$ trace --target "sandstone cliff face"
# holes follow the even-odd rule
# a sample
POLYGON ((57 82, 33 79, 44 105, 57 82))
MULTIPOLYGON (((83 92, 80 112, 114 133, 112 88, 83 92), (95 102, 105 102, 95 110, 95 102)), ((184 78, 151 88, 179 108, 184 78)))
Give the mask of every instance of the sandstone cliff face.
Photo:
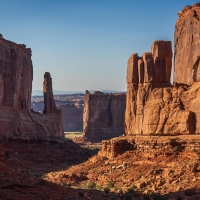
POLYGON ((0 35, 0 106, 5 106, 14 108, 16 110, 26 110, 30 111, 31 107, 31 96, 32 88, 33 70, 31 58, 31 50, 27 49, 25 45, 18 45, 10 41, 3 39, 2 35, 0 35))
POLYGON ((31 50, 27 49, 25 45, 19 45, 13 42, 3 39, 2 34, 0 37, 0 138, 13 139, 24 139, 28 140, 33 139, 42 139, 47 140, 53 137, 63 137, 64 135, 61 120, 61 113, 57 110, 53 104, 54 100, 52 98, 52 86, 51 79, 47 81, 46 96, 47 96, 46 101, 46 114, 42 115, 31 112, 31 96, 32 86, 33 70, 31 58, 31 50))
POLYGON ((125 118, 125 128, 127 134, 184 134, 194 133, 195 129, 194 123, 195 114, 190 110, 186 110, 183 103, 182 96, 183 91, 188 89, 182 85, 176 83, 173 87, 170 83, 170 77, 172 65, 172 57, 171 42, 167 41, 156 41, 152 44, 151 53, 144 53, 141 59, 137 54, 133 54, 128 60, 127 75, 127 103, 125 118))
POLYGON ((186 6, 183 10, 178 13, 179 17, 179 18, 176 23, 175 28, 174 41, 175 45, 174 66, 174 82, 182 83, 190 85, 194 82, 200 81, 200 41, 200 7, 200 3, 198 3, 191 6, 186 6))
POLYGON ((101 92, 96 92, 93 94, 91 94, 87 91, 86 90, 84 107, 83 122, 83 127, 84 137, 89 140, 101 141, 103 139, 107 139, 118 136, 124 134, 124 117, 126 102, 126 95, 124 94, 105 94, 101 92))
POLYGON ((125 118, 125 128, 127 134, 171 134, 169 135, 200 133, 200 114, 199 110, 200 102, 200 35, 200 2, 191 6, 186 6, 182 11, 178 13, 179 17, 176 23, 176 28, 174 36, 175 45, 174 66, 174 85, 170 85, 171 63, 172 54, 170 41, 155 41, 152 46, 151 53, 144 53, 141 59, 137 54, 133 54, 128 60, 127 75, 127 104, 125 118))
POLYGON ((64 105, 60 105, 59 107, 62 111, 62 120, 63 128, 65 132, 83 132, 83 109, 84 109, 82 104, 75 104, 69 105, 71 104, 68 104, 64 105))

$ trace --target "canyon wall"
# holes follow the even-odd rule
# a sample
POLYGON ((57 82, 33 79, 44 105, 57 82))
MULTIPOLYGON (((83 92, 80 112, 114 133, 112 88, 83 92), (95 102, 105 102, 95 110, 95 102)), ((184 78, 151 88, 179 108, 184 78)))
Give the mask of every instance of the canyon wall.
POLYGON ((83 122, 83 126, 84 138, 91 141, 100 141, 103 139, 108 139, 121 135, 125 133, 124 128, 124 118, 126 103, 126 95, 124 94, 105 94, 101 92, 98 91, 93 94, 91 94, 87 91, 86 90, 84 107, 83 122))
POLYGON ((198 3, 193 6, 186 6, 179 14, 179 18, 176 23, 175 38, 175 54, 174 58, 175 62, 174 69, 174 84, 170 85, 170 79, 172 64, 172 57, 171 42, 167 41, 155 41, 152 45, 150 53, 144 53, 141 58, 137 54, 133 54, 128 60, 127 73, 127 94, 126 103, 125 126, 126 134, 133 135, 137 134, 150 135, 156 134, 161 135, 171 135, 200 133, 200 113, 199 109, 200 103, 200 78, 199 80, 200 68, 199 56, 200 50, 200 38, 199 25, 200 3, 198 3))
POLYGON ((174 42, 175 46, 174 65, 174 82, 183 83, 189 85, 190 85, 194 82, 200 81, 200 25, 200 3, 198 3, 191 6, 186 6, 183 10, 178 13, 179 17, 179 18, 176 23, 175 27, 174 42))
POLYGON ((82 104, 81 104, 75 103, 77 104, 67 104, 58 106, 62 111, 62 120, 63 128, 65 132, 83 132, 83 109, 84 109, 82 104))
POLYGON ((60 111, 56 109, 52 102, 53 102, 52 91, 52 83, 50 78, 47 84, 51 89, 45 91, 47 96, 52 100, 46 98, 47 112, 42 115, 31 111, 31 93, 32 89, 33 69, 31 58, 31 50, 24 45, 17 44, 13 42, 6 40, 0 34, 0 138, 7 139, 23 139, 27 140, 34 139, 42 139, 47 140, 53 137, 63 137, 64 135, 62 126, 61 121, 61 115, 60 111))

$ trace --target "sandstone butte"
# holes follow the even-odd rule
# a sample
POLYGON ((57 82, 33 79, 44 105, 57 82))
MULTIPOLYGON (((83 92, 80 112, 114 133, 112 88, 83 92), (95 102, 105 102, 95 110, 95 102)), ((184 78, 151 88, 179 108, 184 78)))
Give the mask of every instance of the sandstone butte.
POLYGON ((55 137, 63 137, 64 134, 61 122, 61 115, 60 111, 56 109, 55 103, 53 98, 52 87, 52 82, 50 74, 46 72, 44 76, 44 106, 45 104, 44 114, 34 113, 31 109, 31 96, 32 88, 33 72, 33 68, 31 58, 31 50, 24 45, 19 44, 6 40, 0 34, 0 138, 3 140, 48 140, 55 137))
MULTIPOLYGON (((183 10, 178 13, 179 17, 176 23, 175 28, 174 39, 175 43, 174 48, 174 84, 169 83, 172 69, 172 49, 170 41, 154 41, 150 52, 147 52, 140 56, 136 53, 132 54, 128 60, 126 82, 127 80, 126 112, 125 110, 125 130, 127 139, 116 138, 109 141, 103 141, 102 153, 108 152, 112 149, 112 155, 115 155, 118 148, 126 150, 135 147, 141 146, 140 142, 143 141, 145 136, 163 136, 168 136, 169 141, 173 138, 180 138, 184 135, 190 135, 191 139, 196 135, 200 135, 200 77, 199 79, 200 68, 200 3, 197 3, 192 6, 186 6, 183 10)), ((195 137, 198 141, 195 147, 197 151, 199 148, 199 139, 195 137)), ((152 139, 152 144, 157 141, 152 139)), ((152 149, 153 146, 145 145, 152 149)), ((191 144, 189 141, 188 145, 189 149, 191 144)))
POLYGON ((86 90, 84 105, 83 122, 83 136, 85 140, 100 142, 104 139, 110 139, 110 138, 119 136, 125 133, 124 126, 124 117, 126 106, 126 94, 122 93, 114 94, 106 94, 99 91, 94 92, 94 94, 90 94, 89 91, 86 90))

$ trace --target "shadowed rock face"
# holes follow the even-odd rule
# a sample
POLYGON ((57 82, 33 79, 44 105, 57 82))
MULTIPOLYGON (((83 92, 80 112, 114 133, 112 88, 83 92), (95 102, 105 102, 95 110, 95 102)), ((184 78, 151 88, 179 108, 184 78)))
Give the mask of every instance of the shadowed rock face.
POLYGON ((0 138, 13 139, 26 139, 24 140, 38 139, 47 140, 53 137, 63 137, 64 135, 61 119, 61 113, 56 109, 52 94, 52 84, 49 72, 46 74, 47 78, 46 83, 46 114, 42 115, 35 113, 31 112, 31 94, 32 88, 33 70, 31 58, 31 50, 27 49, 25 45, 16 44, 16 43, 3 39, 2 35, 0 35, 0 138))
POLYGON ((183 10, 178 13, 179 17, 179 18, 176 23, 175 27, 174 42, 175 47, 174 64, 174 82, 183 83, 189 85, 190 85, 194 82, 200 81, 200 25, 200 3, 198 3, 191 6, 186 6, 183 10))
POLYGON ((45 72, 44 77, 43 87, 44 97, 44 109, 43 113, 56 113, 57 111, 53 95, 52 88, 52 81, 51 76, 49 72, 45 72))
POLYGON ((101 92, 96 92, 93 94, 91 94, 87 91, 86 90, 84 107, 83 122, 83 127, 84 137, 89 140, 94 141, 100 141, 103 139, 108 139, 124 134, 124 117, 126 102, 126 95, 124 94, 105 94, 101 92))
POLYGON ((10 41, 6 40, 0 34, 0 106, 6 106, 14 108, 16 110, 26 110, 30 111, 31 107, 31 96, 32 88, 33 70, 31 58, 31 50, 24 45, 18 45, 10 41))

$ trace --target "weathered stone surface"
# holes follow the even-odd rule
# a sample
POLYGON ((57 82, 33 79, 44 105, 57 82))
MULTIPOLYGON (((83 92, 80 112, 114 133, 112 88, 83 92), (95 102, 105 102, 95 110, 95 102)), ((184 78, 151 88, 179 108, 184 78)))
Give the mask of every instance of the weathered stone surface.
POLYGON ((84 131, 84 137, 89 140, 101 141, 103 139, 107 139, 121 135, 125 133, 124 130, 124 117, 126 102, 126 95, 124 94, 105 94, 101 92, 96 92, 93 94, 88 93, 90 92, 86 92, 85 96, 84 111, 83 118, 84 128, 83 133, 84 131))
MULTIPOLYGON (((52 94, 52 88, 46 88, 46 96, 51 98, 46 98, 46 106, 47 104, 46 114, 42 115, 31 112, 31 97, 32 85, 33 71, 31 57, 31 50, 27 49, 25 45, 19 45, 13 42, 3 39, 1 34, 0 41, 0 138, 9 139, 42 139, 47 140, 53 137, 63 137, 64 135, 61 120, 61 113, 56 109, 52 103, 54 101, 51 96, 52 94)), ((51 78, 49 83, 47 80, 47 86, 51 85, 51 78)))
POLYGON ((49 72, 45 72, 44 77, 43 87, 44 99, 44 109, 43 113, 56 113, 57 111, 57 110, 54 99, 53 95, 52 86, 52 81, 51 76, 49 72))
POLYGON ((6 40, 0 34, 0 106, 6 106, 15 108, 15 110, 26 110, 30 111, 31 107, 31 96, 32 88, 33 70, 31 58, 31 50, 24 45, 17 44, 10 41, 6 40))
POLYGON ((190 136, 190 135, 168 136, 160 136, 159 138, 156 136, 144 136, 138 135, 136 136, 130 136, 113 138, 109 140, 106 140, 102 141, 102 148, 98 155, 104 156, 108 158, 112 158, 115 157, 120 154, 123 154, 124 152, 133 150, 136 152, 145 153, 147 157, 148 156, 152 157, 155 155, 163 154, 163 155, 167 153, 169 154, 174 152, 177 151, 192 152, 196 151, 197 153, 200 149, 200 139, 198 135, 194 135, 190 136))
POLYGON ((77 104, 78 103, 74 104, 69 104, 57 106, 62 110, 62 120, 63 128, 65 132, 83 132, 83 114, 84 106, 81 104, 77 104))
POLYGON ((152 45, 151 50, 154 61, 154 65, 153 68, 155 78, 154 78, 153 82, 156 83, 169 83, 170 81, 171 72, 172 60, 172 51, 171 42, 169 41, 155 41, 152 45))
POLYGON ((187 6, 180 12, 179 13, 179 18, 176 23, 175 27, 174 42, 175 47, 174 64, 174 82, 187 84, 190 85, 194 82, 200 81, 200 61, 199 63, 200 57, 200 22, 200 3, 197 3, 192 6, 187 6))
POLYGON ((153 60, 152 53, 149 53, 147 52, 143 54, 142 58, 144 62, 144 83, 150 83, 154 81, 153 78, 154 80, 154 74, 153 70, 154 66, 153 60))
MULTIPOLYGON (((141 60, 139 60, 137 65, 139 73, 138 74, 139 79, 138 83, 133 83, 127 82, 127 95, 126 104, 125 125, 125 129, 127 134, 142 134, 146 135, 155 134, 168 134, 172 135, 181 134, 190 134, 195 132, 195 112, 191 109, 185 109, 184 102, 183 91, 188 88, 183 88, 183 85, 177 84, 176 83, 173 87, 170 83, 170 76, 172 65, 171 61, 172 57, 171 42, 167 41, 156 41, 152 44, 151 53, 144 53, 141 60), (144 83, 142 83, 142 77, 142 72, 144 72, 144 83), (143 68, 143 62, 144 64, 144 71, 143 68)), ((130 68, 127 73, 131 72, 130 68)))

